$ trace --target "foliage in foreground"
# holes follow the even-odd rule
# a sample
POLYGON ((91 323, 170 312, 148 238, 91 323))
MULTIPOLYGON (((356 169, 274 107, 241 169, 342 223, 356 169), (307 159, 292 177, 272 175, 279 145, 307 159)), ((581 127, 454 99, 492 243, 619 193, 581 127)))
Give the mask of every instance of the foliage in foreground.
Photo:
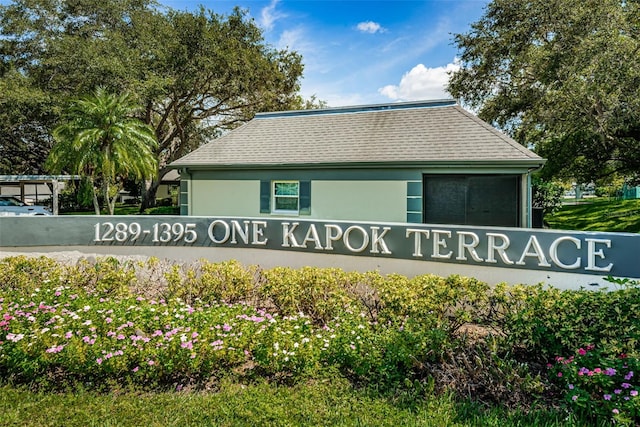
POLYGON ((493 405, 530 407, 545 404, 591 422, 638 423, 638 355, 640 288, 633 283, 622 283, 609 291, 566 291, 538 286, 490 286, 475 279, 426 275, 412 278, 374 273, 348 273, 338 269, 278 268, 265 271, 233 261, 218 263, 200 262, 189 265, 167 264, 153 259, 143 263, 121 262, 113 258, 82 260, 74 265, 63 265, 47 258, 13 257, 0 260, 0 372, 6 381, 45 388, 84 387, 106 390, 128 384, 146 389, 216 389, 224 377, 249 382, 263 377, 274 383, 292 384, 340 376, 360 387, 374 387, 383 394, 424 388, 493 405), (557 357, 580 353, 588 347, 590 360, 574 357, 571 364, 557 365, 557 357), (584 382, 561 383, 558 379, 579 378, 581 370, 595 373, 584 382), (603 375, 613 369, 621 378, 603 375), (572 396, 579 390, 578 407, 572 396))

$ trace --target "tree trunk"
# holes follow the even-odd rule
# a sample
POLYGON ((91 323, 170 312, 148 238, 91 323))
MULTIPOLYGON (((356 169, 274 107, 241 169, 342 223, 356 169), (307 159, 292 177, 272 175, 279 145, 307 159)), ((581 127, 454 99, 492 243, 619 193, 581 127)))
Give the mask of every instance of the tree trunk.
POLYGON ((145 191, 144 191, 141 205, 140 210, 141 213, 145 211, 146 209, 151 208, 156 206, 156 196, 158 188, 160 184, 160 179, 154 179, 145 182, 145 191))
POLYGON ((92 190, 92 199, 95 212, 95 214, 99 216, 101 214, 100 210, 101 208, 98 199, 98 193, 99 189, 96 186, 93 177, 89 178, 92 190))
POLYGON ((101 214, 100 209, 100 207, 97 194, 98 194, 97 190, 94 186, 93 191, 93 198, 92 196, 95 213, 95 214, 99 216, 101 214))
POLYGON ((112 197, 114 198, 110 199, 108 203, 109 207, 109 213, 110 215, 114 215, 115 209, 115 204, 116 204, 119 193, 117 193, 112 197))

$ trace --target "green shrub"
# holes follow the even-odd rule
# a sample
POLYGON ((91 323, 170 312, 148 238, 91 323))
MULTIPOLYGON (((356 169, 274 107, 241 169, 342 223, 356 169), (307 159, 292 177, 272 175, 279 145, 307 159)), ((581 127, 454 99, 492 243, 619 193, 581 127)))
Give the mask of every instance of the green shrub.
POLYGON ((165 274, 168 284, 168 296, 180 298, 189 303, 199 300, 207 302, 223 301, 229 303, 234 303, 242 301, 253 302, 255 294, 258 269, 254 266, 244 266, 237 261, 233 260, 216 263, 212 263, 203 259, 191 265, 175 265, 165 274))
POLYGON ((640 327, 637 315, 640 309, 640 287, 630 287, 611 291, 573 290, 562 290, 534 286, 526 288, 516 288, 520 291, 512 297, 513 304, 507 305, 504 319, 502 324, 510 345, 524 348, 531 354, 545 360, 560 354, 566 354, 577 348, 589 344, 593 344, 609 353, 627 353, 638 347, 640 340, 640 327))
POLYGON ((384 320, 402 318, 406 316, 416 319, 437 319, 440 325, 453 334, 464 324, 483 322, 487 317, 491 307, 489 296, 490 287, 486 283, 470 278, 454 275, 445 278, 434 275, 421 275, 410 279, 404 276, 396 274, 390 274, 383 279, 375 277, 371 283, 376 289, 378 316, 384 320))
POLYGON ((89 293, 93 293, 105 296, 117 297, 130 295, 137 281, 136 270, 138 266, 134 261, 120 261, 116 258, 112 257, 102 257, 95 260, 83 258, 79 260, 75 266, 66 266, 68 279, 75 289, 82 290, 89 293))
POLYGON ((0 259, 0 290, 3 292, 17 292, 24 295, 30 295, 37 289, 43 286, 49 286, 54 287, 67 285, 66 272, 65 268, 54 260, 43 256, 38 258, 22 256, 10 257, 0 259))
POLYGON ((340 269, 324 269, 312 267, 304 267, 300 269, 294 269, 286 267, 277 267, 264 271, 264 283, 260 286, 259 293, 262 298, 268 300, 284 315, 291 315, 302 313, 311 317, 315 322, 326 323, 347 309, 355 307, 355 300, 347 292, 353 281, 357 280, 357 276, 348 274, 340 269))

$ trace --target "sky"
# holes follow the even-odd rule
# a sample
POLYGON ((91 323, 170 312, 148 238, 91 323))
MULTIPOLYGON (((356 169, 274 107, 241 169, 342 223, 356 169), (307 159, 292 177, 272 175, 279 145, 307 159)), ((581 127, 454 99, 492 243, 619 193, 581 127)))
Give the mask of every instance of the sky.
POLYGON ((160 4, 179 10, 194 10, 200 4, 214 12, 227 15, 236 6, 246 10, 262 30, 266 42, 274 48, 292 50, 300 53, 305 67, 301 87, 301 95, 306 99, 313 96, 333 107, 450 98, 444 89, 448 78, 447 73, 458 68, 457 50, 453 44, 453 34, 468 32, 470 25, 481 17, 489 0, 368 1, 362 0, 343 1, 333 0, 203 0, 199 3, 186 0, 159 0, 160 4))

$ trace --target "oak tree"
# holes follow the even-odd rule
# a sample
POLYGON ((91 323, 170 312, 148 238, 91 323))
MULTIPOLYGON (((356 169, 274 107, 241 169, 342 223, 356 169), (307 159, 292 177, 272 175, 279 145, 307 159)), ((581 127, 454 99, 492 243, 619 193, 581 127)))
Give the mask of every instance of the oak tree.
MULTIPOLYGON (((304 104, 298 92, 303 69, 300 54, 287 50, 278 50, 267 44, 259 27, 240 8, 225 16, 201 8, 195 12, 171 10, 149 0, 115 0, 107 2, 96 0, 17 0, 6 6, 0 6, 0 87, 12 78, 20 84, 12 84, 13 112, 5 121, 0 115, 0 153, 4 139, 47 153, 51 146, 51 131, 59 122, 60 113, 69 100, 90 92, 100 85, 112 93, 128 92, 134 95, 136 103, 142 107, 138 117, 153 128, 158 144, 155 150, 158 167, 156 178, 147 181, 143 209, 153 205, 159 180, 167 170, 166 165, 207 141, 252 118, 256 112, 263 111, 301 108, 304 104), (35 101, 28 95, 30 91, 38 94, 38 109, 32 110, 28 107, 35 101)), ((39 156, 21 168, 34 170, 41 167, 43 158, 39 156)))
POLYGON ((492 0, 480 20, 472 24, 469 32, 455 35, 455 43, 460 51, 461 68, 450 77, 448 91, 465 105, 477 111, 480 117, 503 129, 524 145, 531 146, 539 154, 549 159, 542 172, 545 177, 572 177, 581 182, 596 180, 613 174, 638 175, 640 171, 640 2, 635 0, 492 0))

